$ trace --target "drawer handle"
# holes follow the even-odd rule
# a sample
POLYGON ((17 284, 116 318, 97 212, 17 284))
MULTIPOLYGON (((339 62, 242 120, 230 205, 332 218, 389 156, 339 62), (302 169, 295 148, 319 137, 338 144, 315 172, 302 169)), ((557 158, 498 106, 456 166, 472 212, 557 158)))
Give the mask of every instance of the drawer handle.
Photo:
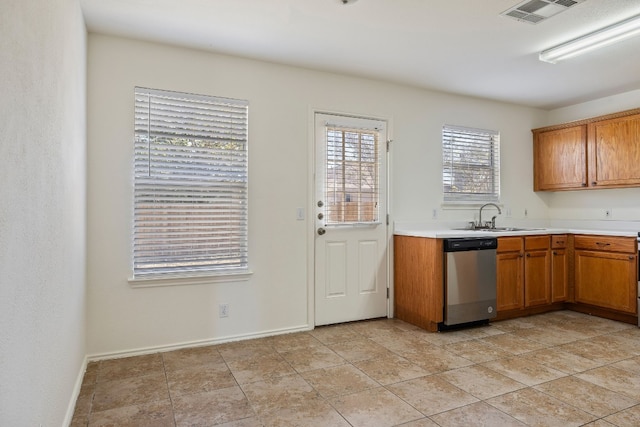
POLYGON ((601 246, 610 246, 610 243, 600 242, 596 242, 596 245, 601 246))

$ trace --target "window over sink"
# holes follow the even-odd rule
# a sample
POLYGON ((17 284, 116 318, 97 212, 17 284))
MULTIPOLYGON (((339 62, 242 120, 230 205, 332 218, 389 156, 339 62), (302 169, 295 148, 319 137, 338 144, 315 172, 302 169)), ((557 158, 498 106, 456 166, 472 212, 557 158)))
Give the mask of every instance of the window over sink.
POLYGON ((442 130, 443 174, 443 196, 444 202, 465 203, 474 203, 498 202, 500 198, 500 135, 498 131, 471 128, 449 125, 444 125, 442 130))

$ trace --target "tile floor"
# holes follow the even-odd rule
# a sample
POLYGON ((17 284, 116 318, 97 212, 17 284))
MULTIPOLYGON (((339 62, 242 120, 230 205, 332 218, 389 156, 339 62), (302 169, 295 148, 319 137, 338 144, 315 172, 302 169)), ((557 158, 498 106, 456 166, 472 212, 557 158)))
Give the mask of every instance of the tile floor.
POLYGON ((71 426, 323 426, 404 426, 409 427, 448 426, 640 426, 640 329, 631 325, 567 311, 492 323, 488 326, 446 333, 429 333, 397 320, 383 319, 323 327, 308 332, 89 363, 71 426))

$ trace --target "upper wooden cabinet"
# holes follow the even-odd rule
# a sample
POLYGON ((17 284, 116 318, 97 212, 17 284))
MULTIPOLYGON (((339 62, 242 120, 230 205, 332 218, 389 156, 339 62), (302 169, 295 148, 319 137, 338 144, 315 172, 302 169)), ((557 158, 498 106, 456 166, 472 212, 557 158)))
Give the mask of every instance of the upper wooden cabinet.
POLYGON ((587 186, 587 165, 586 161, 587 125, 579 125, 562 129, 534 132, 534 191, 575 189, 587 186))
POLYGON ((588 169, 590 186, 597 187, 640 186, 640 113, 631 116, 594 122, 588 125, 588 140, 589 162, 588 169))
POLYGON ((640 186, 640 112, 640 108, 609 115, 553 126, 533 130, 534 191, 549 191, 640 186))

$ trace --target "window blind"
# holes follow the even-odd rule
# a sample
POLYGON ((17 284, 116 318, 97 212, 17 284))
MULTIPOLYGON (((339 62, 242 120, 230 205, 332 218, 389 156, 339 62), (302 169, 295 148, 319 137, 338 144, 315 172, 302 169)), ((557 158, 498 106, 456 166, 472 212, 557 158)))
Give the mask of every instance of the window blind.
POLYGON ((498 132, 489 130, 475 129, 456 126, 444 125, 442 132, 443 156, 443 190, 445 202, 498 202, 500 197, 500 137, 498 132))
POLYGON ((357 129, 332 125, 326 125, 326 172, 325 195, 325 212, 326 224, 373 223, 379 221, 379 158, 378 147, 379 131, 369 129, 357 129))
POLYGON ((141 88, 135 88, 135 95, 133 258, 133 277, 208 271, 248 269, 248 101, 237 100, 141 88))

